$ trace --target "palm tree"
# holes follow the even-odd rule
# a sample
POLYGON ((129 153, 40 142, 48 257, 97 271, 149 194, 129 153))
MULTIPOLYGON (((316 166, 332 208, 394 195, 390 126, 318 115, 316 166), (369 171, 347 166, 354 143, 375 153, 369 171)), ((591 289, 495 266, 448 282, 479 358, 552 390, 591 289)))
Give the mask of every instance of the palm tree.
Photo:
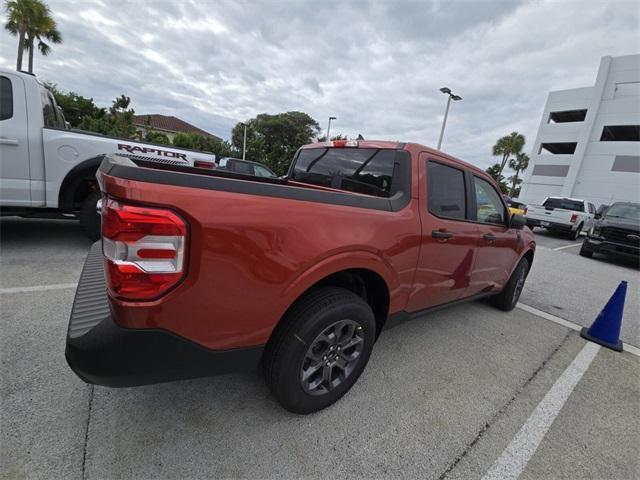
POLYGON ((13 35, 17 35, 19 40, 18 43, 18 48, 16 69, 21 71, 22 67, 23 55, 25 46, 27 29, 33 24, 39 10, 43 4, 38 0, 7 0, 5 3, 5 9, 7 16, 7 21, 4 28, 13 35))
POLYGON ((526 153, 520 152, 516 154, 516 157, 509 160, 509 167, 516 172, 511 178, 512 182, 510 193, 511 198, 515 195, 516 188, 519 182, 519 173, 527 169, 530 158, 526 153))
POLYGON ((43 3, 39 2, 40 4, 36 11, 33 20, 26 30, 26 43, 25 48, 29 50, 28 72, 33 74, 33 59, 35 47, 35 40, 38 40, 38 49, 43 56, 50 54, 51 48, 44 40, 50 41, 52 43, 58 44, 62 42, 62 37, 60 33, 57 29, 57 25, 51 14, 49 7, 43 3))
POLYGON ((521 152, 525 142, 525 137, 521 134, 515 131, 510 134, 499 139, 493 147, 493 155, 502 155, 502 158, 498 174, 502 174, 503 171, 511 155, 516 155, 521 152))

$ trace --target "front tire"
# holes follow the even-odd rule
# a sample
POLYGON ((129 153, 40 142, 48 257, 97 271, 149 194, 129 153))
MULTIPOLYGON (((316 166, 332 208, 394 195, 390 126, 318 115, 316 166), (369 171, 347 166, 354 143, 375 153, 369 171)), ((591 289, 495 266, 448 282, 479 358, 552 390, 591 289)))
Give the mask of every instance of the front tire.
POLYGON ((341 288, 329 287, 311 291, 300 299, 287 313, 274 333, 265 353, 265 379, 271 391, 284 408, 293 413, 306 414, 326 408, 342 397, 356 382, 368 362, 375 339, 376 327, 375 318, 370 306, 354 293, 341 288))
POLYGON ((501 293, 490 298, 491 304, 503 311, 510 311, 514 309, 518 301, 526 280, 530 267, 529 262, 526 258, 522 258, 513 272, 509 280, 501 293))
POLYGON ((101 218, 97 211, 97 204, 101 197, 101 192, 92 192, 83 201, 79 215, 80 224, 87 237, 94 241, 100 240, 101 232, 101 218))
POLYGON ((586 247, 587 241, 586 239, 582 244, 581 248, 579 252, 579 255, 587 258, 592 258, 593 256, 593 251, 589 250, 587 246, 586 247))

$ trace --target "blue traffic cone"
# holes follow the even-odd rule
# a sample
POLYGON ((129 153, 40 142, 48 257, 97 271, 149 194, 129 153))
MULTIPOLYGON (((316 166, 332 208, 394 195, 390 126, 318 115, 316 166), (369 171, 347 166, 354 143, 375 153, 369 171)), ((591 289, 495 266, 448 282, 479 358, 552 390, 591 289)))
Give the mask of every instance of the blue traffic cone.
POLYGON ((590 328, 582 328, 581 332, 581 336, 586 339, 611 349, 618 351, 623 351, 622 343, 619 337, 621 328, 627 285, 627 281, 622 281, 617 288, 590 328))

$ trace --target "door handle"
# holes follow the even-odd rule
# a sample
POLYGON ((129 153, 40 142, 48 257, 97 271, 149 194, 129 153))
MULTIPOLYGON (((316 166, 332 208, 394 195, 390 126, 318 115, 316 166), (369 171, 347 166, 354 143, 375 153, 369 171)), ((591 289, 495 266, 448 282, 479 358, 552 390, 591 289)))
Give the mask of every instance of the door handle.
POLYGON ((493 234, 489 233, 485 234, 484 233, 482 237, 485 241, 486 240, 489 242, 493 242, 496 238, 493 234))
POLYGON ((7 145, 16 146, 18 145, 18 141, 14 139, 10 139, 5 137, 0 137, 0 145, 7 145))
POLYGON ((433 230, 431 234, 433 238, 444 239, 449 239, 453 237, 453 234, 449 232, 437 230, 433 230))

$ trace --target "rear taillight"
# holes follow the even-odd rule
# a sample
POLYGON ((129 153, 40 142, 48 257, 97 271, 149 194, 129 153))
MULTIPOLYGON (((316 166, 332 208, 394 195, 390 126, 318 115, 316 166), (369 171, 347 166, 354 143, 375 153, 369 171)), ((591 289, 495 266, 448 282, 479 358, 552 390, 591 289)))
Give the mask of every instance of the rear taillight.
POLYGON ((215 168, 215 164, 212 162, 205 161, 201 160, 195 160, 194 163, 194 167, 211 169, 215 168))
POLYGON ((105 260, 107 284, 112 295, 129 300, 151 300, 159 297, 180 282, 184 274, 184 260, 187 230, 186 223, 176 214, 170 210, 148 207, 129 205, 108 198, 102 207, 102 220, 103 252, 105 260))
POLYGON ((574 213, 571 217, 570 220, 571 223, 575 223, 577 221, 578 215, 574 213))

